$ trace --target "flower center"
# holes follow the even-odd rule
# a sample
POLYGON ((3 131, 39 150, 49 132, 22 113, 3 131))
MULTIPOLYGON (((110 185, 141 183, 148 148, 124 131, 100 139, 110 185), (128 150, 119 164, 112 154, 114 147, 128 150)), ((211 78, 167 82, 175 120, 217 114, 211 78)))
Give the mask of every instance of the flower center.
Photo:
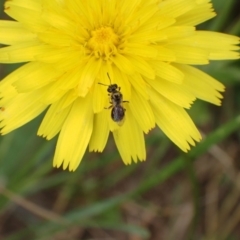
POLYGON ((96 57, 101 57, 105 59, 106 60, 112 55, 116 54, 117 51, 117 47, 119 43, 119 38, 117 34, 115 33, 111 27, 101 27, 91 32, 91 37, 88 42, 87 45, 94 53, 96 57))

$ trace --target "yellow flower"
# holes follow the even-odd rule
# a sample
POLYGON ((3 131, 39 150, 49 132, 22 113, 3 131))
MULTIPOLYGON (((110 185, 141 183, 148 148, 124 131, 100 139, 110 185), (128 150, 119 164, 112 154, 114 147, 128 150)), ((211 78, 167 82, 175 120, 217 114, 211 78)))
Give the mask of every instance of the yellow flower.
POLYGON ((30 121, 47 109, 46 114, 37 133, 50 140, 60 132, 54 159, 54 166, 58 167, 63 164, 63 168, 73 171, 77 168, 87 147, 92 151, 102 152, 105 146, 110 132, 112 132, 118 149, 125 164, 146 160, 144 134, 157 125, 184 152, 202 138, 186 111, 197 98, 220 106, 224 86, 216 80, 191 65, 209 64, 209 60, 239 59, 238 48, 239 38, 221 33, 202 31, 196 31, 195 26, 215 16, 210 0, 87 0, 12 0, 5 3, 5 12, 17 21, 0 21, 0 43, 9 45, 0 49, 0 63, 9 63, 28 62, 0 82, 0 126, 2 134, 6 134, 30 121), (117 124, 111 117, 111 108, 120 107, 126 110, 123 124, 117 124), (108 87, 102 85, 118 84, 118 102, 109 103, 108 87))

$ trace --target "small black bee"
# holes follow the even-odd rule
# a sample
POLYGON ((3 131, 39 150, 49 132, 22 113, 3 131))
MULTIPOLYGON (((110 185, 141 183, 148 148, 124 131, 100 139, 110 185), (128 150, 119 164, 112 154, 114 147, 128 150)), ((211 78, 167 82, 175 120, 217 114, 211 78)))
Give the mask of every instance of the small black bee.
POLYGON ((120 93, 121 88, 116 84, 111 84, 111 80, 109 75, 107 72, 108 77, 110 81, 110 85, 106 85, 101 83, 98 83, 105 86, 108 86, 107 90, 109 94, 108 94, 110 98, 110 102, 111 106, 108 107, 108 109, 112 108, 111 115, 112 120, 120 125, 122 121, 124 118, 126 109, 122 106, 122 103, 127 102, 129 101, 123 101, 123 96, 121 92, 120 93))

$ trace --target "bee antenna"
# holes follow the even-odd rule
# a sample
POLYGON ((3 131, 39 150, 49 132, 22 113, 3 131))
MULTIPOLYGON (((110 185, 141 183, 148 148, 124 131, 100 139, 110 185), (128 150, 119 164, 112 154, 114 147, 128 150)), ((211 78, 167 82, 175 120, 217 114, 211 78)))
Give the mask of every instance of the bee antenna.
POLYGON ((107 71, 107 75, 110 81, 110 86, 111 84, 111 79, 108 72, 107 71))
POLYGON ((109 86, 108 85, 98 82, 98 84, 105 86, 109 86))

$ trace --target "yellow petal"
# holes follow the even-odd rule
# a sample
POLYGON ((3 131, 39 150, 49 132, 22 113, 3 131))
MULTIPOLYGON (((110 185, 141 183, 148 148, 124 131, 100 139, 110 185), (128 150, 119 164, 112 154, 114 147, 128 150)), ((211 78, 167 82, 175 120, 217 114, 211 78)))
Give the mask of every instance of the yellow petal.
POLYGON ((190 149, 190 145, 195 145, 194 141, 200 141, 201 137, 199 133, 191 119, 182 107, 180 107, 163 97, 153 91, 152 90, 150 97, 157 124, 164 133, 181 149, 186 152, 190 149))
POLYGON ((61 75, 58 81, 59 83, 57 87, 60 89, 64 90, 68 90, 76 88, 79 84, 82 73, 82 71, 78 68, 82 68, 84 65, 84 63, 80 63, 78 67, 68 69, 65 73, 61 75))
POLYGON ((168 41, 171 41, 173 39, 179 39, 187 37, 195 34, 195 27, 185 26, 174 26, 162 30, 161 32, 165 35, 167 36, 168 41))
POLYGON ((1 88, 1 81, 0 83, 0 105, 1 107, 6 105, 14 99, 18 94, 16 90, 12 85, 8 84, 3 84, 5 85, 4 88, 1 88))
POLYGON ((5 34, 0 34, 0 43, 7 45, 17 44, 20 43, 24 42, 35 41, 37 37, 37 35, 33 33, 22 27, 22 26, 20 23, 12 21, 7 21, 1 20, 0 23, 0 32, 5 34))
POLYGON ((108 77, 108 75, 113 76, 112 72, 112 68, 106 64, 104 61, 101 66, 101 68, 99 72, 99 75, 95 83, 93 90, 93 109, 94 113, 98 113, 102 111, 105 108, 110 106, 109 100, 109 96, 107 90, 108 86, 112 84, 112 83, 116 83, 116 79, 115 78, 110 81, 110 80, 108 77))
POLYGON ((120 154, 125 164, 131 164, 132 160, 132 158, 135 163, 139 159, 140 161, 144 161, 146 159, 146 155, 144 139, 143 133, 138 124, 133 117, 130 109, 126 106, 126 113, 124 124, 117 130, 113 132, 114 139, 120 154))
POLYGON ((143 30, 135 32, 129 36, 129 40, 132 42, 136 42, 143 43, 147 44, 152 43, 160 42, 164 40, 167 40, 167 36, 163 33, 160 31, 153 31, 152 29, 148 29, 144 31, 143 30))
POLYGON ((182 15, 177 18, 177 24, 180 25, 195 26, 212 18, 216 16, 216 14, 213 10, 212 7, 212 3, 209 3, 209 1, 205 1, 204 3, 203 1, 196 4, 199 4, 194 8, 182 15))
POLYGON ((19 0, 15 0, 11 1, 6 1, 5 3, 5 7, 8 8, 12 6, 17 6, 27 9, 36 11, 40 11, 41 7, 41 2, 37 0, 23 0, 25 1, 19 0))
POLYGON ((184 82, 184 88, 189 91, 195 96, 200 99, 206 101, 210 102, 217 105, 221 105, 221 101, 222 95, 218 92, 223 92, 225 88, 224 85, 205 73, 193 67, 185 65, 177 64, 174 65, 181 70, 184 74, 185 75, 184 82))
POLYGON ((62 32, 52 31, 46 31, 42 33, 40 33, 38 34, 38 38, 45 43, 55 46, 61 47, 64 46, 70 46, 78 43, 76 39, 69 35, 62 32))
POLYGON ((157 5, 156 7, 156 2, 152 1, 142 1, 141 4, 134 13, 135 14, 133 14, 126 16, 126 23, 128 26, 128 22, 133 28, 138 28, 143 24, 149 20, 158 10, 157 5))
POLYGON ((38 54, 41 54, 41 52, 49 48, 48 46, 42 45, 38 42, 23 42, 25 43, 20 43, 12 46, 6 47, 0 49, 0 62, 3 63, 15 63, 24 62, 35 61, 38 54))
POLYGON ((62 76, 62 72, 54 70, 50 65, 45 64, 37 62, 30 62, 25 68, 26 70, 24 74, 20 77, 20 75, 19 74, 19 79, 13 83, 13 86, 15 86, 18 92, 26 92, 34 90, 42 87, 57 79, 61 74, 62 76))
POLYGON ((132 55, 132 54, 135 55, 146 58, 156 58, 158 53, 156 48, 149 46, 141 44, 131 43, 127 43, 126 45, 125 43, 124 53, 132 55))
MULTIPOLYGON (((128 104, 129 107, 132 113, 139 125, 143 131, 143 132, 148 133, 149 131, 150 130, 155 127, 155 118, 150 105, 148 101, 145 99, 133 89, 132 92, 132 96, 131 100, 128 104)), ((128 114, 128 112, 125 113, 128 114)))
POLYGON ((80 81, 79 79, 78 92, 79 96, 84 97, 86 96, 92 86, 92 85, 98 74, 101 66, 102 60, 100 59, 95 59, 95 57, 91 57, 88 61, 85 67, 82 69, 81 76, 80 81))
POLYGON ((62 14, 52 12, 44 10, 42 14, 42 19, 47 22, 51 24, 52 26, 53 27, 64 32, 69 33, 73 33, 75 30, 75 23, 69 20, 71 19, 67 17, 62 14))
POLYGON ((66 93, 62 99, 63 100, 60 107, 60 110, 62 110, 68 107, 78 98, 77 91, 75 89, 71 89, 73 90, 70 90, 66 93))
POLYGON ((157 50, 158 50, 158 54, 156 60, 159 61, 174 62, 176 61, 176 57, 174 53, 175 52, 171 50, 161 46, 156 46, 157 50))
POLYGON ((27 74, 31 73, 31 72, 33 69, 33 63, 27 63, 22 66, 18 68, 14 71, 12 72, 3 79, 0 82, 0 92, 2 92, 2 88, 3 90, 5 86, 6 88, 6 85, 11 85, 15 82, 20 78, 27 74))
POLYGON ((56 136, 60 131, 70 111, 71 107, 71 105, 62 110, 62 101, 65 99, 58 101, 50 106, 41 124, 37 133, 40 136, 46 137, 47 140, 49 140, 56 136))
POLYGON ((195 1, 189 0, 169 0, 167 1, 161 1, 159 5, 159 9, 160 7, 159 13, 164 14, 168 13, 167 14, 168 16, 173 17, 175 18, 180 16, 186 13, 195 7, 196 7, 196 5, 195 1))
POLYGON ((146 85, 146 83, 143 79, 141 75, 136 73, 136 74, 129 76, 129 81, 130 81, 133 88, 139 93, 147 100, 149 99, 148 93, 146 85))
POLYGON ((149 30, 158 31, 165 28, 170 26, 174 24, 176 22, 175 18, 172 18, 168 16, 160 14, 157 12, 156 14, 141 26, 138 30, 138 32, 149 30))
POLYGON ((177 44, 170 44, 166 46, 169 49, 173 51, 176 57, 176 61, 177 63, 190 64, 196 64, 200 65, 207 64, 209 63, 208 58, 209 60, 209 52, 206 50, 200 48, 177 44))
MULTIPOLYGON (((86 65, 86 58, 84 57, 82 52, 78 50, 72 49, 72 51, 67 53, 67 52, 60 54, 63 57, 58 56, 54 56, 57 58, 51 58, 48 54, 48 58, 45 54, 46 57, 45 60, 43 60, 43 62, 53 61, 52 64, 56 69, 61 70, 64 72, 72 71, 72 69, 77 68, 81 73, 81 69, 86 65)), ((41 62, 42 62, 42 60, 40 60, 41 62)))
POLYGON ((3 106, 5 110, 4 109, 4 114, 0 120, 0 128, 4 127, 1 131, 2 134, 6 134, 15 129, 25 124, 33 119, 37 116, 47 108, 47 105, 41 103, 40 100, 42 96, 42 92, 38 90, 29 93, 25 93, 19 94, 14 98, 14 100, 3 106))
POLYGON ((123 96, 123 100, 127 100, 127 101, 131 99, 131 86, 127 75, 117 69, 118 68, 113 67, 112 70, 112 75, 110 75, 111 79, 112 79, 113 83, 117 83, 117 84, 120 88, 120 92, 121 92, 123 96))
POLYGON ((184 74, 178 69, 174 67, 170 64, 164 63, 165 62, 155 61, 151 61, 151 65, 152 65, 155 71, 157 76, 159 76, 159 77, 174 83, 181 84, 184 78, 184 74))
POLYGON ((69 90, 64 90, 59 88, 59 84, 58 80, 55 81, 47 85, 42 88, 41 87, 42 95, 41 102, 47 105, 49 105, 57 101, 63 97, 68 91, 69 90))
POLYGON ((182 107, 185 108, 190 108, 192 103, 193 103, 196 98, 194 94, 190 91, 183 86, 185 85, 181 85, 170 82, 160 78, 156 78, 155 80, 150 80, 148 81, 151 86, 158 92, 163 96, 177 105, 182 107))
POLYGON ((238 45, 240 40, 239 37, 234 36, 227 34, 215 32, 207 31, 198 31, 193 35, 180 40, 178 40, 178 43, 186 44, 191 46, 205 48, 211 50, 216 50, 214 49, 223 50, 237 50, 240 48, 236 45, 238 45), (213 41, 209 41, 210 38, 213 41))
POLYGON ((93 109, 94 113, 98 113, 102 111, 105 107, 109 107, 106 104, 110 105, 108 96, 107 91, 107 86, 105 87, 97 83, 96 83, 93 89, 93 109))
POLYGON ((42 12, 41 4, 40 2, 32 1, 26 0, 28 1, 16 1, 18 2, 12 1, 6 1, 5 10, 6 13, 14 19, 21 23, 29 29, 33 31, 34 32, 42 31, 46 30, 49 26, 48 23, 43 20, 41 16, 41 10, 42 12), (29 2, 29 7, 28 5, 29 2))
POLYGON ((139 0, 134 0, 130 1, 126 0, 122 0, 124 1, 121 1, 120 5, 119 3, 120 11, 123 15, 124 13, 124 16, 128 17, 131 16, 131 15, 136 9, 139 4, 139 0))
POLYGON ((61 130, 57 144, 53 165, 56 167, 60 167, 63 163, 63 169, 69 168, 70 171, 74 171, 80 163, 87 146, 91 137, 93 126, 93 114, 91 106, 92 105, 91 100, 91 96, 84 98, 78 98, 74 103, 67 117, 61 130))
POLYGON ((134 69, 131 62, 128 57, 126 57, 120 54, 117 54, 116 56, 112 58, 112 60, 117 67, 122 71, 127 74, 132 74, 134 73, 134 69))
POLYGON ((223 60, 227 59, 232 60, 236 60, 240 58, 240 54, 238 52, 234 52, 226 51, 219 50, 215 51, 209 54, 209 59, 212 60, 223 60))
POLYGON ((45 49, 42 49, 42 52, 36 56, 36 60, 46 63, 52 63, 56 64, 56 67, 58 67, 63 70, 68 70, 69 68, 73 69, 72 68, 77 65, 83 61, 83 57, 82 48, 78 49, 67 47, 56 48, 54 47, 49 47, 45 49))
POLYGON ((104 110, 101 113, 95 114, 94 119, 93 128, 93 132, 90 140, 89 147, 89 151, 102 152, 106 145, 108 138, 109 134, 108 115, 109 114, 108 111, 104 110))
POLYGON ((144 76, 149 77, 147 78, 154 79, 155 77, 155 73, 151 65, 147 63, 147 61, 145 59, 133 56, 128 56, 128 62, 129 60, 131 61, 131 65, 135 68, 136 71, 144 76))

